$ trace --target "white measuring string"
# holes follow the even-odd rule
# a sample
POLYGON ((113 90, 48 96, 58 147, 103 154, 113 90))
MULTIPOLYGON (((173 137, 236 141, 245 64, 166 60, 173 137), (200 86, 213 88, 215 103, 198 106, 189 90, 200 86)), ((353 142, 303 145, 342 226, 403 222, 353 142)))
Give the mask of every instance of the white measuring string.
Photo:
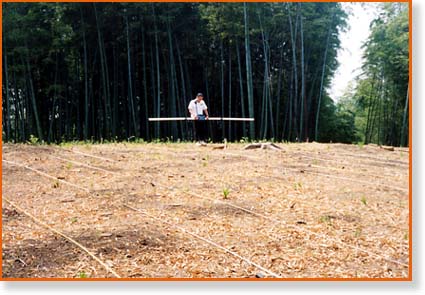
MULTIPOLYGON (((199 195, 191 192, 186 192, 193 196, 198 198, 220 203, 249 213, 263 218, 272 221, 276 224, 283 224, 299 231, 303 231, 309 234, 314 235, 323 239, 329 239, 341 245, 347 246, 352 249, 365 253, 373 257, 381 259, 403 266, 409 267, 409 265, 390 258, 383 255, 375 253, 347 243, 335 238, 325 235, 311 231, 302 227, 298 227, 294 225, 288 223, 282 220, 276 219, 240 206, 234 205, 223 201, 210 198, 199 195)), ((163 189, 168 189, 163 186, 156 183, 156 185, 163 189)))
POLYGON ((84 246, 65 234, 58 230, 50 226, 31 214, 20 207, 13 202, 7 199, 7 198, 3 196, 3 200, 4 200, 19 211, 26 215, 35 222, 40 225, 47 228, 48 229, 53 232, 69 241, 85 252, 91 257, 104 267, 108 272, 112 273, 115 277, 120 278, 122 277, 119 275, 111 268, 105 263, 102 261, 89 250, 84 246))
MULTIPOLYGON (((128 205, 124 204, 124 206, 138 212, 143 214, 153 219, 158 220, 166 224, 174 227, 187 234, 191 235, 224 251, 254 266, 268 274, 274 277, 279 278, 283 278, 277 274, 246 258, 212 241, 202 237, 179 226, 170 223, 159 218, 149 214, 141 211, 128 205)), ((75 244, 87 252, 100 263, 105 266, 100 260, 89 252, 82 245, 75 241, 58 231, 32 216, 31 217, 39 223, 47 227, 56 233, 70 240, 75 244)), ((48 174, 35 169, 28 166, 13 162, 4 160, 7 163, 18 166, 23 167, 39 174, 46 177, 56 179, 58 179, 48 174)), ((71 183, 63 181, 63 183, 82 190, 89 192, 89 190, 85 188, 78 186, 74 185, 71 183)), ((31 216, 26 211, 22 210, 26 215, 31 216)), ((18 207, 9 201, 13 206, 18 207)), ((116 274, 111 270, 115 274, 116 274)))
MULTIPOLYGON (((404 192, 408 192, 409 190, 404 188, 378 183, 374 183, 362 180, 345 177, 336 176, 325 173, 312 171, 308 170, 305 170, 304 172, 317 175, 319 176, 332 178, 342 180, 344 180, 357 183, 365 184, 373 187, 380 186, 385 187, 404 192)), ((226 155, 231 155, 235 156, 244 157, 248 159, 258 160, 262 158, 261 157, 251 156, 241 154, 226 152, 226 155)), ((285 167, 285 169, 299 172, 299 168, 297 168, 285 167)), ((306 168, 304 167, 299 167, 302 168, 306 168)))
POLYGON ((6 163, 11 165, 16 166, 27 169, 43 176, 49 178, 67 185, 72 187, 80 189, 88 193, 90 192, 89 189, 74 184, 69 182, 50 175, 46 173, 26 165, 19 163, 2 159, 2 161, 6 163))
POLYGON ((58 157, 53 155, 47 155, 50 157, 54 158, 58 160, 67 162, 82 166, 88 168, 105 172, 112 174, 119 174, 117 173, 112 171, 97 167, 90 165, 77 161, 72 160, 65 158, 58 157))
MULTIPOLYGON (((195 196, 202 199, 207 199, 211 201, 219 202, 227 205, 244 211, 263 218, 267 219, 276 223, 284 224, 301 231, 304 231, 310 234, 312 234, 325 239, 330 239, 342 245, 348 246, 353 249, 367 254, 376 258, 382 259, 391 262, 404 266, 409 267, 409 265, 387 257, 361 248, 356 246, 351 245, 340 240, 318 233, 309 230, 304 228, 294 226, 285 222, 253 211, 249 209, 230 204, 219 200, 216 200, 191 193, 191 195, 195 196)), ((259 159, 255 157, 231 153, 225 152, 228 154, 240 156, 244 156, 250 158, 259 159)), ((167 189, 167 188, 159 185, 159 187, 167 189)), ((293 170, 298 170, 294 168, 293 170)))
POLYGON ((240 259, 272 276, 277 278, 281 278, 283 277, 279 275, 248 259, 227 248, 224 247, 210 240, 199 235, 184 228, 164 220, 160 218, 147 213, 137 208, 135 208, 126 204, 124 204, 124 206, 137 212, 144 215, 161 222, 171 227, 173 227, 187 234, 194 236, 194 237, 203 241, 222 250, 227 253, 232 255, 240 259))
MULTIPOLYGON (((249 209, 238 206, 221 201, 201 196, 197 194, 191 193, 190 194, 199 198, 222 203, 228 206, 236 208, 252 214, 267 219, 276 223, 284 224, 291 227, 296 229, 302 231, 312 234, 324 239, 330 239, 342 245, 350 247, 350 248, 367 254, 373 257, 381 259, 398 264, 399 265, 408 267, 409 265, 387 257, 383 255, 372 252, 350 244, 344 242, 338 239, 318 233, 309 230, 301 227, 297 227, 293 225, 289 224, 284 221, 273 218, 253 211, 249 209)), ((227 152, 224 154, 229 154, 237 156, 241 156, 249 158, 260 159, 253 156, 249 156, 232 153, 227 152)), ((158 186, 164 189, 168 189, 166 187, 156 184, 158 186)), ((299 171, 295 168, 291 170, 299 171)))
POLYGON ((89 157, 106 161, 113 162, 117 162, 117 161, 112 159, 99 156, 97 156, 90 154, 79 151, 72 149, 63 149, 63 150, 74 153, 79 154, 84 156, 89 157))

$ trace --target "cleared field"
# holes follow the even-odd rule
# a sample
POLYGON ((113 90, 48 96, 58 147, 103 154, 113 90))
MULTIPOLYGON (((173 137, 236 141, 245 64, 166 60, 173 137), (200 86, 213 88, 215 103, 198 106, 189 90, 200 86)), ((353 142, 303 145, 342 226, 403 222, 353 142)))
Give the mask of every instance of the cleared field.
POLYGON ((179 144, 119 144, 60 146, 3 145, 2 206, 2 271, 5 278, 274 278, 409 278, 409 154, 407 149, 386 150, 375 146, 307 143, 301 144, 278 144, 283 150, 243 149, 243 144, 229 144, 226 149, 214 149, 215 145, 199 147, 189 143, 179 144))

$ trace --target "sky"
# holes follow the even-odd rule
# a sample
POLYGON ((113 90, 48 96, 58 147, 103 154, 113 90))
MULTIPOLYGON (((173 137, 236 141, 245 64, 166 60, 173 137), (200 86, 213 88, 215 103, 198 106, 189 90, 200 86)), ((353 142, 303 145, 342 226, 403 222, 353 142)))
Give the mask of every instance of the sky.
POLYGON ((337 58, 340 65, 339 66, 335 74, 328 92, 334 101, 338 101, 345 91, 350 82, 354 82, 355 77, 360 73, 360 68, 362 64, 362 57, 363 51, 361 48, 362 44, 367 40, 370 32, 369 25, 377 13, 376 7, 378 3, 374 2, 368 3, 355 3, 346 2, 341 3, 344 10, 351 12, 348 19, 348 29, 344 32, 340 32, 341 47, 338 51, 337 58))

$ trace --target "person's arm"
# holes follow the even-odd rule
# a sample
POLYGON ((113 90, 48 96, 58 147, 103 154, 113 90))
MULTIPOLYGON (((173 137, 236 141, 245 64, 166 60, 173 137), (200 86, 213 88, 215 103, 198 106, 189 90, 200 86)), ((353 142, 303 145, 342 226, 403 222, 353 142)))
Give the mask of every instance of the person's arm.
POLYGON ((192 116, 195 120, 198 119, 197 115, 195 111, 195 107, 193 102, 191 102, 188 107, 188 109, 191 115, 191 118, 192 116))
POLYGON ((208 108, 205 102, 203 100, 203 112, 205 113, 206 117, 207 120, 209 117, 208 108))

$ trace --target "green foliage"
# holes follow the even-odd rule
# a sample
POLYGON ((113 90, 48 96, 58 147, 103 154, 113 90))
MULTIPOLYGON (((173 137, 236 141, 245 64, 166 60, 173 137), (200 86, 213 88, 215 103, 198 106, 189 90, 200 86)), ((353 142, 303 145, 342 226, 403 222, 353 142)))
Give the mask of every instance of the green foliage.
POLYGON ((222 193, 223 193, 223 197, 224 199, 228 199, 228 197, 230 193, 230 189, 228 188, 223 188, 222 193))
POLYGON ((324 223, 329 225, 332 224, 332 220, 330 216, 328 215, 322 215, 321 217, 320 215, 319 221, 320 223, 324 223))
POLYGON ((302 182, 295 182, 293 186, 295 190, 299 190, 302 189, 303 185, 302 182))
MULTIPOLYGON (((3 89, 9 86, 9 115, 3 122, 4 130, 8 129, 8 140, 27 142, 29 134, 35 134, 40 142, 56 143, 86 140, 91 142, 142 141, 173 141, 190 139, 191 127, 187 122, 169 123, 149 123, 147 118, 159 116, 187 116, 187 102, 199 91, 206 92, 206 101, 213 114, 228 116, 253 116, 257 125, 238 123, 226 129, 226 137, 238 141, 246 142, 260 138, 293 141, 298 137, 301 141, 314 138, 314 121, 320 88, 317 73, 322 69, 328 31, 330 37, 323 82, 324 90, 329 84, 337 66, 336 55, 340 44, 338 32, 346 26, 346 14, 339 3, 246 3, 146 3, 38 3, 3 3, 4 58, 8 58, 8 81, 3 81, 3 89), (304 117, 300 118, 301 84, 306 90, 304 117), (301 49, 300 42, 302 32, 306 64, 300 64, 301 49), (304 120, 302 134, 297 134, 300 120, 304 120), (301 83, 300 72, 305 73, 305 83, 301 83), (247 83, 253 86, 248 97, 247 83), (248 76, 247 59, 251 62, 248 76), (250 138, 243 138, 250 129, 250 138), (248 22, 245 24, 244 6, 248 22), (290 20, 293 26, 292 33, 289 27, 290 20), (276 110, 273 114, 268 114, 270 109, 276 110), (302 18, 303 32, 299 25, 302 18), (295 68, 299 77, 294 77, 295 68), (224 115, 219 113, 225 107, 224 115)), ((325 122, 320 131, 321 141, 352 141, 351 133, 332 135, 338 130, 351 127, 351 115, 337 114, 337 108, 325 106, 320 116, 325 122)), ((214 132, 213 141, 220 141, 220 135, 214 132)), ((395 25, 391 31, 395 35, 398 31, 395 25)), ((405 62, 401 56, 397 63, 405 62)))
POLYGON ((371 23, 371 33, 367 41, 364 45, 365 51, 363 70, 364 71, 351 98, 356 102, 356 112, 357 116, 356 123, 357 128, 361 133, 362 140, 366 143, 373 143, 389 145, 405 145, 407 141, 408 128, 407 95, 409 79, 409 36, 408 3, 381 3, 381 14, 371 23))
POLYGON ((367 200, 365 196, 362 196, 361 199, 361 201, 363 205, 367 205, 367 200))
POLYGON ((354 234, 355 237, 358 238, 361 236, 362 232, 362 228, 358 227, 357 227, 354 234))
POLYGON ((322 105, 322 109, 320 123, 320 130, 319 141, 324 142, 333 142, 350 143, 357 142, 359 138, 355 124, 356 114, 351 108, 347 106, 347 101, 342 100, 335 106, 334 102, 328 97, 324 97, 324 104, 322 105))
POLYGON ((31 134, 29 139, 29 143, 33 145, 34 145, 39 143, 39 139, 35 136, 31 134))
POLYGON ((52 185, 53 188, 59 188, 60 184, 58 180, 55 180, 53 184, 52 185))
POLYGON ((88 278, 88 275, 84 272, 86 271, 80 271, 79 273, 78 271, 77 277, 80 278, 88 278))

